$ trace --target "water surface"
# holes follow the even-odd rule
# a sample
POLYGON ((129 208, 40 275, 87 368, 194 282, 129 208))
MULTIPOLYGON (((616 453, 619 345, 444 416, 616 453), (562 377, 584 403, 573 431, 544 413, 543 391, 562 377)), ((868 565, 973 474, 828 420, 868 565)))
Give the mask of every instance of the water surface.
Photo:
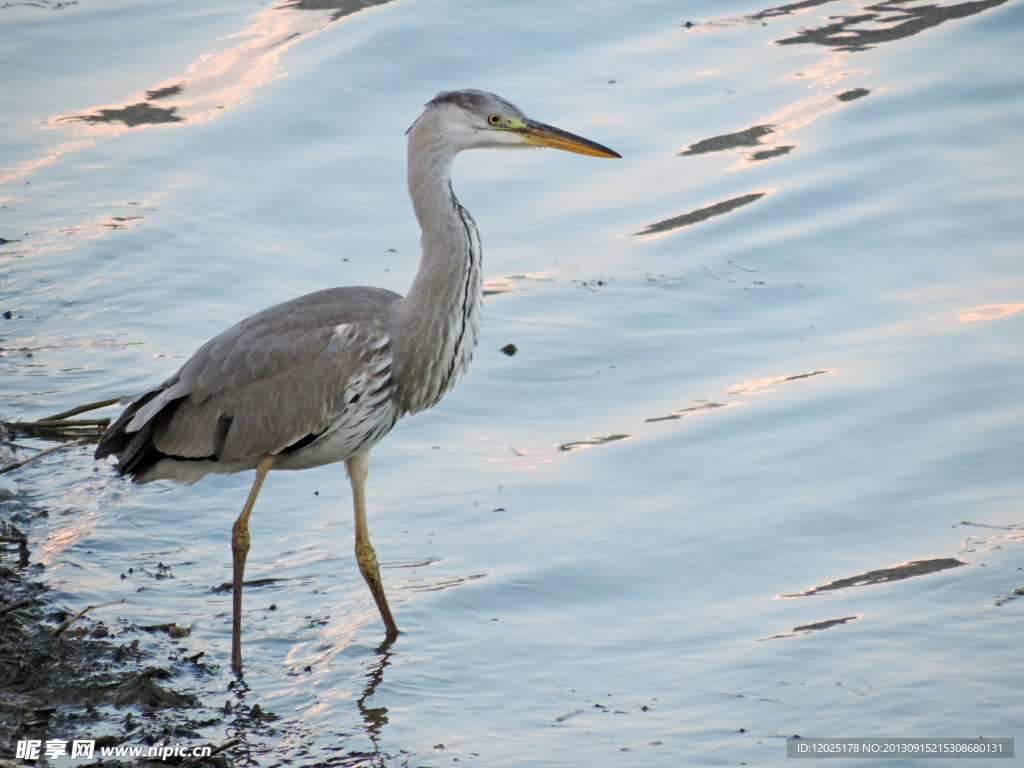
MULTIPOLYGON (((229 690, 230 599, 213 588, 230 578, 229 531, 252 477, 212 477, 193 487, 129 486, 82 448, 50 455, 16 475, 26 499, 52 513, 34 553, 54 587, 52 601, 72 607, 127 598, 105 621, 131 639, 134 626, 174 621, 192 630, 179 646, 219 664, 215 674, 177 682, 214 707, 238 698, 281 716, 276 736, 253 743, 257 763, 365 765, 783 765, 786 736, 1022 737, 1020 633, 1023 555, 1024 281, 1020 266, 1024 84, 1019 53, 1024 7, 1020 0, 850 2, 823 0, 771 7, 732 2, 300 2, 79 0, 78 4, 10 3, 2 8, 0 307, 0 418, 29 420, 160 382, 209 337, 257 309, 329 285, 376 285, 405 292, 418 262, 418 233, 404 186, 405 130, 437 90, 476 86, 502 94, 532 116, 613 147, 624 156, 615 163, 557 152, 466 153, 456 162, 455 189, 482 229, 488 290, 481 344, 465 381, 433 410, 403 421, 372 453, 370 527, 403 636, 390 648, 353 558, 350 495, 340 466, 270 476, 254 515, 247 578, 277 580, 246 592, 247 693, 229 690)), ((162 654, 170 640, 143 639, 162 654)))

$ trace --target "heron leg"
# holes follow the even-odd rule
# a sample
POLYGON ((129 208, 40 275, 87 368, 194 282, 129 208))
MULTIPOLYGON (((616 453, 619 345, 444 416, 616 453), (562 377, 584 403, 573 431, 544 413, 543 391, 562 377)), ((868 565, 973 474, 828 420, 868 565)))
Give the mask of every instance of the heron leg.
POLYGON ((267 472, 272 468, 277 456, 267 455, 257 465, 255 479, 244 508, 234 524, 232 532, 233 578, 233 623, 232 646, 232 666, 235 673, 240 674, 242 670, 241 637, 241 625, 242 595, 245 565, 250 546, 250 537, 248 529, 248 521, 267 472))
POLYGON ((381 581, 375 552, 370 542, 365 510, 365 484, 369 468, 369 453, 364 453, 346 460, 345 465, 352 486, 355 518, 355 552, 360 570, 373 596, 385 626, 388 640, 397 637, 399 632, 390 610, 381 581))

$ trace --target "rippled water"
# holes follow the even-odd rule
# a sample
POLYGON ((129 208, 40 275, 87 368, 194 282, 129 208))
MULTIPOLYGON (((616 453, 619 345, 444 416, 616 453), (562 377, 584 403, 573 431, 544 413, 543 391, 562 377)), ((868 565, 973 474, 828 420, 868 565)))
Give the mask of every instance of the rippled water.
MULTIPOLYGON (((619 150, 619 162, 558 153, 466 153, 456 162, 455 189, 482 229, 488 290, 482 341, 465 381, 435 409, 404 421, 374 450, 369 489, 371 529, 402 635, 390 649, 353 557, 349 492, 340 466, 270 476, 254 515, 247 578, 278 580, 246 591, 247 701, 282 716, 257 761, 355 765, 783 765, 786 736, 1024 736, 1019 640, 1024 580, 1022 166, 1024 2, 807 1, 771 8, 736 2, 640 3, 305 0, 281 5, 234 0, 11 2, 0 8, 0 163, 0 325, 0 418, 29 420, 160 382, 206 339, 257 309, 327 285, 370 284, 405 292, 418 262, 418 233, 404 187, 405 130, 437 90, 475 86, 500 93, 531 115, 619 150)), ((230 577, 229 530, 252 476, 212 477, 193 487, 128 485, 78 447, 46 457, 14 475, 28 501, 51 512, 45 541, 34 544, 58 602, 74 607, 125 597, 110 626, 172 622, 193 627, 183 646, 221 664, 216 675, 178 682, 214 705, 229 697, 230 597, 213 589, 230 577)))

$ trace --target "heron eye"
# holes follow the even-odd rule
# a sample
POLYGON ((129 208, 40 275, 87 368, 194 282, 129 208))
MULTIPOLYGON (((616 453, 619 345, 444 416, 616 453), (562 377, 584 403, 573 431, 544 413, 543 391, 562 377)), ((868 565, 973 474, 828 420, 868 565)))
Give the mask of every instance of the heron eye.
POLYGON ((494 113, 496 114, 491 114, 488 118, 488 122, 492 125, 498 125, 501 121, 501 115, 494 113))

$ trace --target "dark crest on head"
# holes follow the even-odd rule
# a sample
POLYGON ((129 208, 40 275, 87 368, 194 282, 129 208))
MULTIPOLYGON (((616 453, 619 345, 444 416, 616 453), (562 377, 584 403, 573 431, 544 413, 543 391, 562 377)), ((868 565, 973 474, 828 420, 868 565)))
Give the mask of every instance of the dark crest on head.
POLYGON ((519 114, 519 110, 515 106, 498 96, 494 94, 474 89, 465 89, 456 91, 441 92, 427 105, 453 104, 467 110, 483 110, 489 108, 493 108, 496 104, 500 105, 512 114, 519 114))

